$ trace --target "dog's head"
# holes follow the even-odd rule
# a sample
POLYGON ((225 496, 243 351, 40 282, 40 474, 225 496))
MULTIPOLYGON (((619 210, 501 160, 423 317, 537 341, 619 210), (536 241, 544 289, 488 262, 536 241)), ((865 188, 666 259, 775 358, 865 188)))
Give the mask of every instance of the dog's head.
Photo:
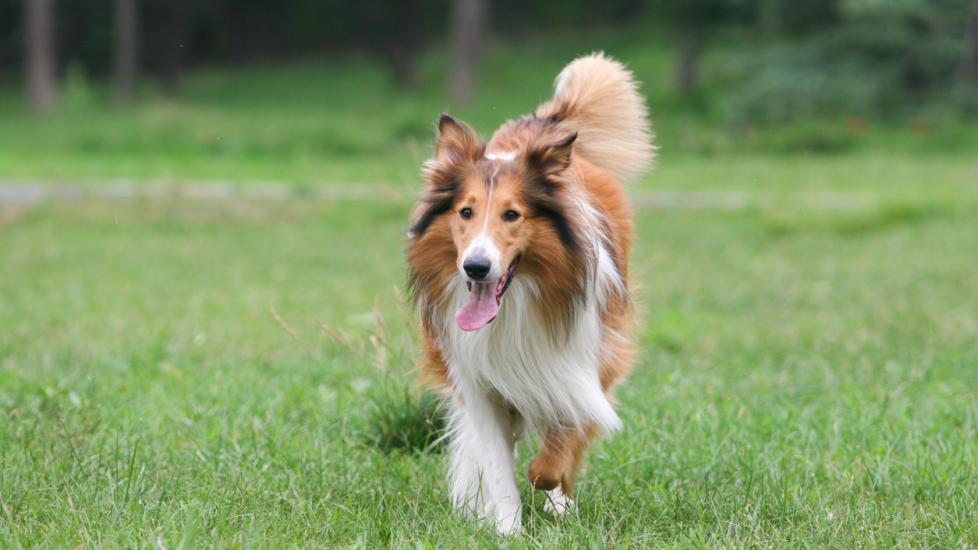
POLYGON ((484 327, 496 317, 506 291, 517 276, 558 277, 556 271, 569 268, 568 263, 579 247, 578 237, 566 187, 566 176, 576 135, 537 132, 529 142, 518 150, 486 153, 486 145, 469 127, 444 114, 439 121, 439 133, 433 158, 426 162, 424 172, 427 187, 413 217, 409 257, 414 285, 449 285, 453 279, 464 282, 468 295, 463 306, 455 314, 460 329, 471 331, 484 327))

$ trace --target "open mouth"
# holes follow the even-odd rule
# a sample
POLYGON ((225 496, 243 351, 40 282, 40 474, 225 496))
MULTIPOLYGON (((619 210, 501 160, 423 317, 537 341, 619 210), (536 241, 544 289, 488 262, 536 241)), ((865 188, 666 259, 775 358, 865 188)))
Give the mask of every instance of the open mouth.
POLYGON ((482 328, 494 320, 498 313, 502 297, 510 285, 521 258, 518 254, 511 263, 502 277, 493 281, 466 281, 469 294, 468 302, 456 313, 456 322, 463 331, 474 331, 482 328))

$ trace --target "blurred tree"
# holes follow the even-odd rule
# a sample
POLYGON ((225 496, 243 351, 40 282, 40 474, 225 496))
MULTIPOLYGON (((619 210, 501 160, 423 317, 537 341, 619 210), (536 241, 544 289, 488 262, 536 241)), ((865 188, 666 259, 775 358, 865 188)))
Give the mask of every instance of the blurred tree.
POLYGON ((114 97, 116 104, 122 106, 130 104, 133 100, 137 82, 139 53, 138 49, 139 41, 138 37, 139 29, 136 0, 115 0, 115 93, 114 97))
POLYGON ((763 31, 770 36, 777 36, 785 38, 796 38, 800 35, 828 28, 838 23, 840 19, 838 0, 742 0, 742 7, 752 12, 749 16, 757 22, 763 31))
POLYGON ((23 30, 23 23, 25 18, 23 14, 25 2, 21 0, 0 0, 0 80, 11 76, 5 72, 10 69, 19 70, 23 61, 22 51, 25 40, 23 30))
POLYGON ((677 37, 675 72, 675 83, 680 94, 687 96, 697 87, 700 73, 700 54, 711 34, 715 32, 718 26, 728 23, 738 4, 743 4, 745 0, 661 0, 655 3, 660 15, 664 16, 675 28, 677 37))
POLYGON ((956 75, 958 80, 963 83, 975 83, 978 79, 978 2, 972 2, 969 11, 965 17, 965 34, 960 59, 957 68, 956 75))
POLYGON ((879 0, 841 0, 842 22, 822 41, 827 63, 859 62, 868 68, 868 73, 885 82, 884 91, 892 103, 904 103, 909 100, 920 100, 927 94, 947 88, 963 70, 967 72, 970 44, 968 26, 975 9, 976 0, 905 0, 898 2, 879 0))
POLYGON ((625 24, 634 23, 636 19, 642 15, 645 10, 646 4, 645 0, 619 0, 615 2, 609 2, 613 18, 616 23, 625 24))
POLYGON ((403 0, 395 4, 399 9, 399 16, 394 18, 398 23, 395 27, 395 32, 391 33, 391 39, 384 53, 392 70, 398 85, 405 88, 415 88, 418 80, 417 69, 417 61, 422 47, 421 26, 423 0, 403 0))
POLYGON ((753 48, 745 53, 739 85, 729 91, 734 118, 748 121, 780 121, 845 113, 860 116, 911 113, 923 106, 938 106, 961 115, 978 114, 978 88, 972 75, 975 53, 975 11, 978 7, 977 0, 834 0, 835 9, 817 25, 810 23, 796 32, 784 32, 765 48, 753 48))
MULTIPOLYGON (((789 115, 799 108, 810 113, 835 112, 842 106, 855 112, 895 112, 915 103, 947 100, 946 106, 966 105, 978 112, 978 0, 605 0, 373 0, 142 0, 0 0, 0 68, 22 70, 32 107, 42 112, 67 97, 67 78, 58 78, 67 67, 97 79, 112 78, 115 99, 122 105, 132 99, 140 70, 161 80, 166 91, 176 91, 182 73, 192 66, 279 62, 326 53, 364 53, 385 64, 393 81, 404 89, 420 82, 419 61, 427 45, 448 35, 450 60, 447 88, 455 104, 471 100, 477 85, 477 66, 487 44, 490 23, 508 37, 536 37, 555 32, 631 27, 626 36, 646 26, 675 32, 675 86, 686 96, 698 88, 702 52, 711 40, 731 30, 742 47, 729 48, 727 71, 741 74, 722 95, 737 101, 752 118, 772 109, 789 115), (54 29, 54 10, 57 14, 57 41, 54 29)), ((573 42, 578 48, 611 47, 621 44, 604 31, 573 42), (585 45, 600 36, 605 43, 585 45)))
POLYGON ((657 4, 659 0, 605 0, 598 2, 591 0, 493 0, 488 3, 492 13, 491 21, 498 30, 522 36, 560 29, 580 30, 591 28, 604 28, 626 24, 634 25, 638 17, 646 12, 648 6, 657 4))
POLYGON ((430 0, 365 0, 358 11, 347 15, 346 30, 352 34, 346 39, 348 44, 356 44, 362 41, 364 47, 378 56, 387 64, 397 86, 408 89, 416 88, 418 82, 417 63, 428 37, 440 26, 431 17, 436 14, 438 7, 430 0))
POLYGON ((452 100, 457 104, 463 104, 471 101, 475 84, 475 75, 476 65, 484 52, 488 31, 488 8, 485 0, 453 0, 451 39, 453 56, 450 80, 450 92, 452 100))
POLYGON ((25 66, 27 71, 27 80, 28 96, 33 109, 41 114, 53 109, 56 99, 56 73, 54 23, 54 11, 53 0, 27 0, 25 15, 25 42, 24 49, 26 56, 25 66))
POLYGON ((198 2, 187 0, 174 0, 168 2, 152 1, 144 3, 139 11, 140 19, 153 23, 145 26, 145 51, 144 64, 146 71, 152 74, 161 84, 164 91, 169 94, 174 94, 179 90, 181 78, 185 65, 196 57, 198 62, 213 55, 212 50, 214 42, 213 36, 219 27, 219 18, 215 15, 213 20, 205 19, 217 5, 216 2, 205 7, 198 2), (193 43, 189 40, 189 28, 201 28, 202 40, 200 45, 193 43))

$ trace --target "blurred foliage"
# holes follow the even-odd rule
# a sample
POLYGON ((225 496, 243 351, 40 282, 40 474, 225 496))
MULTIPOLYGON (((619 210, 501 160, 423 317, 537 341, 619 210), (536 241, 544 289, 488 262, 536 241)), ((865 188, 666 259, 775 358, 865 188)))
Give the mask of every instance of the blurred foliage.
MULTIPOLYGON (((617 31, 551 34, 544 37, 510 41, 492 48, 483 62, 477 98, 466 106, 451 105, 443 85, 451 65, 444 49, 429 49, 419 62, 419 76, 427 85, 405 92, 392 82, 384 64, 366 56, 260 66, 202 68, 187 72, 176 96, 144 83, 138 103, 126 110, 112 108, 110 91, 104 80, 74 68, 65 80, 61 106, 41 123, 26 107, 19 89, 0 89, 0 172, 4 177, 79 180, 174 178, 243 181, 282 181, 306 185, 316 183, 384 183, 412 186, 418 182, 418 167, 429 152, 438 113, 448 109, 486 135, 508 118, 528 111, 551 93, 553 77, 570 58, 597 46, 626 61, 641 83, 651 111, 664 166, 687 154, 699 159, 720 155, 817 153, 824 154, 871 152, 922 157, 931 153, 972 155, 978 146, 976 125, 953 108, 936 104, 915 106, 918 112, 897 117, 865 111, 855 102, 824 114, 825 103, 791 117, 788 106, 781 121, 739 114, 739 89, 754 84, 745 65, 761 55, 778 56, 774 46, 769 53, 725 35, 705 53, 701 89, 689 98, 677 97, 668 79, 673 54, 668 37, 625 28, 617 31)), ((803 91, 775 99, 797 101, 803 91)), ((718 174, 710 177, 722 182, 728 175, 718 174)))
MULTIPOLYGON (((837 3, 831 17, 826 12, 820 32, 778 38, 735 59, 730 81, 743 82, 732 95, 732 117, 735 123, 756 122, 783 122, 803 117, 830 115, 873 115, 918 112, 922 106, 973 116, 977 114, 978 83, 962 74, 960 67, 976 39, 967 34, 969 17, 977 17, 973 2, 962 0, 906 0, 900 1, 844 0, 837 3)), ((773 25, 782 31, 791 29, 793 25, 789 17, 773 25)), ((782 17, 795 12, 791 8, 777 11, 782 17)))
POLYGON ((86 112, 95 108, 98 100, 97 95, 98 93, 90 80, 86 74, 84 66, 78 63, 73 63, 66 71, 64 80, 63 101, 65 110, 69 112, 86 112))
MULTIPOLYGON (((834 130, 803 128, 794 130, 795 137, 777 144, 802 150, 833 151, 849 149, 862 135, 845 121, 852 119, 978 118, 978 2, 971 0, 617 0, 599 3, 580 0, 499 0, 491 2, 494 48, 481 67, 483 93, 502 107, 544 97, 551 72, 571 56, 595 49, 606 49, 640 70, 639 79, 656 83, 650 101, 654 107, 680 113, 688 125, 723 126, 741 138, 757 127, 833 119, 834 130), (676 78, 680 93, 661 90, 667 78, 676 78), (649 51, 656 51, 655 67, 645 66, 649 51), (531 66, 541 60, 533 52, 546 54, 545 65, 531 66)), ((294 149, 287 142, 294 138, 344 154, 370 154, 392 142, 425 141, 431 131, 427 113, 449 105, 436 91, 447 78, 445 40, 451 7, 450 0, 285 0, 275 3, 252 0, 144 0, 139 4, 142 29, 143 98, 195 99, 202 84, 191 75, 233 65, 243 78, 213 83, 221 91, 216 101, 224 107, 245 96, 232 89, 242 85, 258 93, 247 94, 247 101, 266 96, 276 103, 297 85, 309 89, 309 95, 327 94, 333 107, 370 104, 384 108, 384 137, 329 130, 279 135, 272 130, 259 132, 257 150, 275 152, 294 149), (342 70, 323 76, 331 80, 351 80, 348 84, 273 78, 269 88, 255 79, 269 76, 247 67, 292 64, 312 56, 342 70), (400 95, 424 82, 423 98, 400 95), (364 81, 360 67, 370 65, 371 77, 364 81)), ((93 104, 93 83, 105 80, 112 64, 112 6, 105 0, 56 1, 61 79, 69 111, 93 104)), ((21 25, 23 0, 0 0, 0 68, 19 69, 22 43, 21 25)), ((712 135, 702 136, 693 128, 681 141, 686 149, 710 150, 728 147, 712 135)), ((213 147, 222 151, 245 138, 224 135, 213 147)), ((9 82, 13 72, 0 71, 0 84, 9 82)), ((370 126, 363 113, 354 110, 360 125, 370 126)))

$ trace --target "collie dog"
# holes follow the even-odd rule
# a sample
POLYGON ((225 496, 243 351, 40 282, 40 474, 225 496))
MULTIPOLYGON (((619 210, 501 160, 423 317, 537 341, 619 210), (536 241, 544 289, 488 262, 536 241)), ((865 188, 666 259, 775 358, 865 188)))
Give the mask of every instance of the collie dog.
POLYGON ((633 235, 632 213, 621 182, 641 175, 652 163, 654 151, 646 107, 631 73, 620 63, 599 53, 573 60, 556 78, 554 96, 532 114, 504 123, 487 143, 464 124, 442 114, 433 156, 422 169, 426 187, 413 215, 408 236, 409 286, 420 314, 424 351, 420 371, 450 397, 450 492, 453 505, 464 514, 492 523, 502 534, 520 530, 522 509, 516 479, 515 441, 523 432, 537 433, 543 442, 527 473, 533 488, 547 491, 546 510, 559 515, 573 506, 573 482, 589 440, 621 426, 610 392, 629 370, 635 354, 632 338, 633 311, 628 280, 628 254, 633 235))

